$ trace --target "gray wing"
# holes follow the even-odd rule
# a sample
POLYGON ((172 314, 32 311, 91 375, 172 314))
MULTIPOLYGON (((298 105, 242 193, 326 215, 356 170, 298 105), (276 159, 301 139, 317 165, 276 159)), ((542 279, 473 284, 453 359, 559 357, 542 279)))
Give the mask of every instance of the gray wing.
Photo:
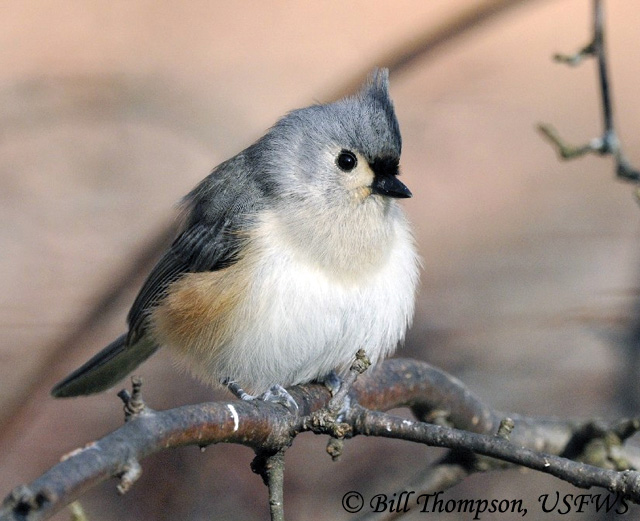
POLYGON ((184 273, 220 270, 234 263, 240 256, 248 230, 257 219, 257 215, 264 206, 270 190, 260 173, 249 171, 250 164, 262 164, 246 158, 252 147, 219 166, 185 198, 186 218, 182 231, 151 272, 136 299, 128 315, 129 332, 121 336, 54 387, 52 394, 57 397, 64 397, 91 394, 109 388, 154 353, 158 346, 150 335, 145 335, 148 317, 153 308, 165 296, 169 286, 184 273))
POLYGON ((155 305, 163 299, 170 284, 184 274, 222 269, 237 261, 245 239, 247 227, 251 225, 263 204, 265 193, 255 181, 248 178, 244 169, 245 158, 241 155, 222 164, 185 197, 187 216, 185 227, 151 272, 134 302, 128 316, 129 331, 126 344, 133 345, 145 332, 147 318, 155 305))

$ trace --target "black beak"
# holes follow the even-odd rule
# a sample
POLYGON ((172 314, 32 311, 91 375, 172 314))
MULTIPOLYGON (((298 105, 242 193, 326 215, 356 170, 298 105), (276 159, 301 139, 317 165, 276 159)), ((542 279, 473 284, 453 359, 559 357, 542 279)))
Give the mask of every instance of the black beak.
POLYGON ((408 188, 394 176, 390 175, 376 175, 372 184, 371 187, 373 193, 395 198, 408 198, 412 197, 412 194, 408 188))
POLYGON ((413 196, 410 190, 397 178, 399 171, 399 162, 397 158, 385 157, 387 158, 379 158, 370 164, 374 174, 374 179, 371 188, 373 193, 389 197, 398 198, 408 198, 413 196))

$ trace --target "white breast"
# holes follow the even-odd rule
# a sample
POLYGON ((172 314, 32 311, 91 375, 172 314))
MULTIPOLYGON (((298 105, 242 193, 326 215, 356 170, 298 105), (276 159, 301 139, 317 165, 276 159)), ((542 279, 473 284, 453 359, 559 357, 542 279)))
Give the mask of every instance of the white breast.
POLYGON ((233 337, 223 349, 218 349, 216 358, 209 361, 208 374, 217 377, 231 377, 253 392, 262 392, 274 384, 286 386, 322 378, 332 370, 344 370, 350 365, 357 350, 363 348, 372 362, 389 355, 403 339, 414 311, 414 296, 418 278, 418 263, 413 241, 404 216, 397 208, 397 214, 389 224, 393 230, 387 236, 379 265, 374 268, 368 267, 355 277, 343 277, 298 255, 271 219, 265 218, 254 236, 256 250, 251 255, 255 261, 247 294, 234 311, 233 337))

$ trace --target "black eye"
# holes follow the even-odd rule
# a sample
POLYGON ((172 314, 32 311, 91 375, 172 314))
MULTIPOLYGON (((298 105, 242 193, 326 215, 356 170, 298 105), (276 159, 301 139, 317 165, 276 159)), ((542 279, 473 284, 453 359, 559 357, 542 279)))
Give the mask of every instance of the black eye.
POLYGON ((336 163, 340 169, 346 172, 353 170, 357 164, 357 159, 354 153, 350 151, 346 150, 342 150, 336 159, 336 163))

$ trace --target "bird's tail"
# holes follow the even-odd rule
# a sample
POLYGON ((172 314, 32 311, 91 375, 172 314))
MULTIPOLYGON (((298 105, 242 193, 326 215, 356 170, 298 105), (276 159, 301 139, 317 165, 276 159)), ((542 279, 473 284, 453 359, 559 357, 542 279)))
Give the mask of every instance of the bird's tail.
POLYGON ((51 392, 54 397, 58 398, 92 394, 100 392, 110 388, 132 371, 152 354, 156 351, 158 346, 149 339, 144 337, 135 344, 130 346, 126 344, 127 335, 124 333, 83 365, 74 371, 54 387, 51 392))

